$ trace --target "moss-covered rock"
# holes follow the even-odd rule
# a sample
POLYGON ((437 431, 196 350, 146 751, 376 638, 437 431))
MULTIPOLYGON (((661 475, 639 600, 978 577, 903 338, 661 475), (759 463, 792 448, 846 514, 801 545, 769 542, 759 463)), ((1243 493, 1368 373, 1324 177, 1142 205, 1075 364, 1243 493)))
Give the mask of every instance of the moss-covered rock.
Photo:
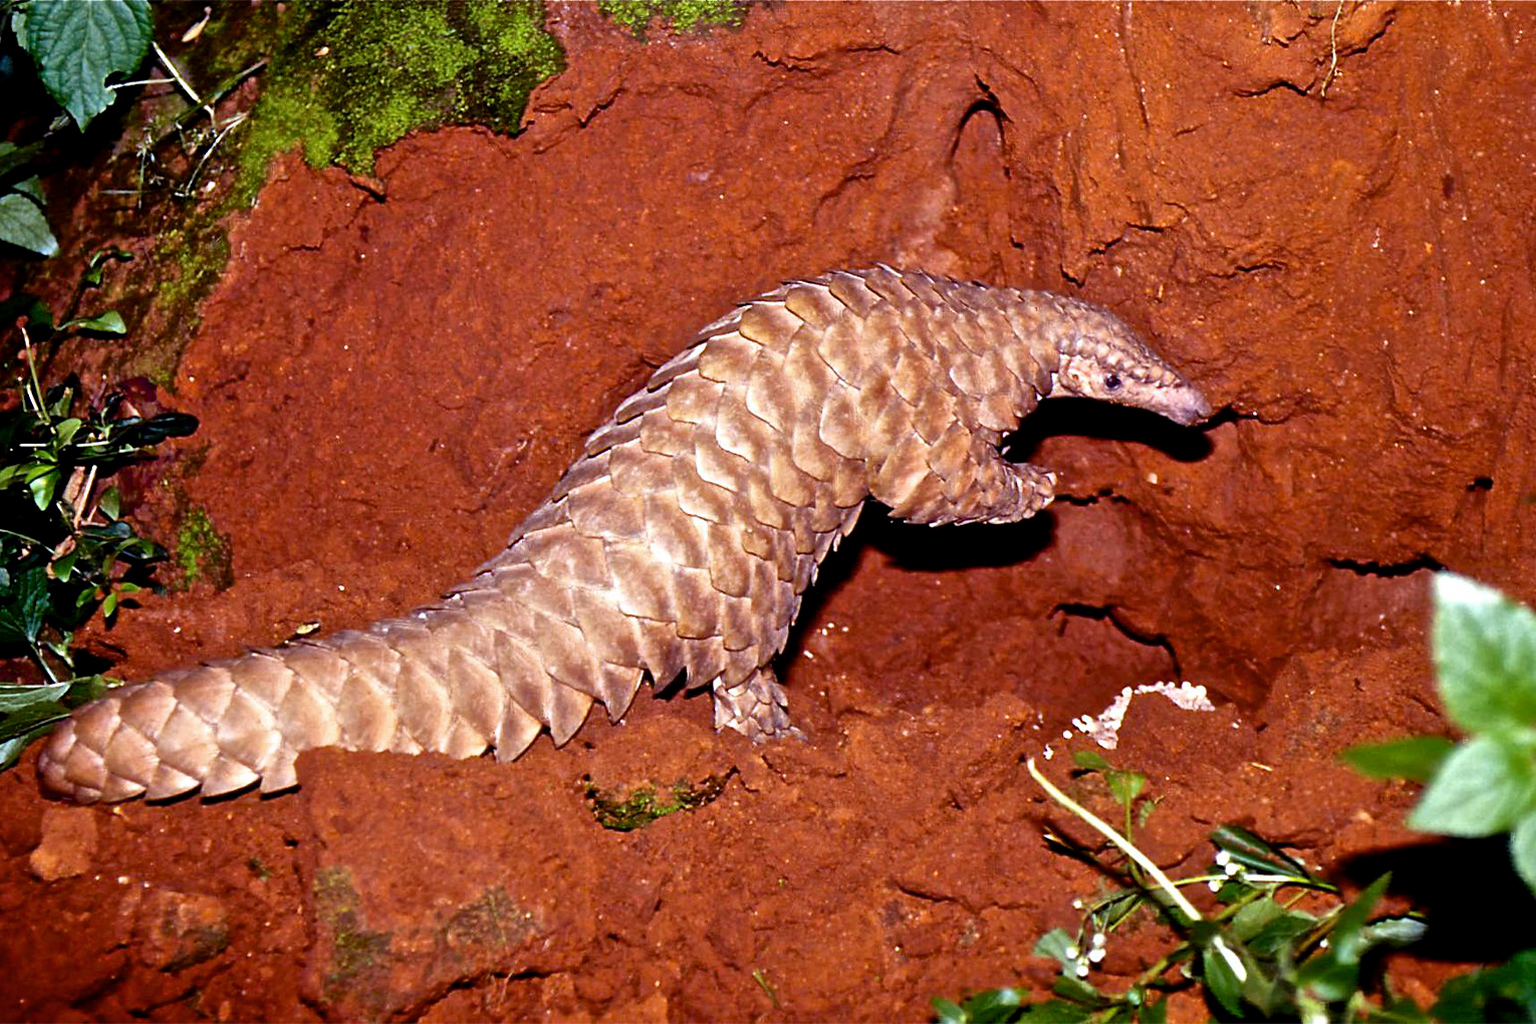
POLYGON ((533 87, 564 68, 564 56, 557 42, 544 29, 541 4, 492 0, 435 0, 405 4, 299 0, 286 19, 242 155, 242 189, 255 193, 273 154, 301 144, 307 161, 317 167, 334 161, 359 174, 371 173, 375 151, 413 131, 453 124, 481 124, 499 131, 516 131, 533 87))

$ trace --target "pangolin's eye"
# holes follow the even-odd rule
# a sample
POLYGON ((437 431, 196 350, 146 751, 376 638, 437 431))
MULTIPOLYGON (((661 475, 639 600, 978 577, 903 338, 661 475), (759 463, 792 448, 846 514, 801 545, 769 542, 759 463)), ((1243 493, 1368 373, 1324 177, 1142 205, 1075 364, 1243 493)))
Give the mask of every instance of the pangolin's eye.
POLYGON ((1105 375, 1103 381, 1103 385, 1106 391, 1116 391, 1120 389, 1122 382, 1119 376, 1113 372, 1105 375))

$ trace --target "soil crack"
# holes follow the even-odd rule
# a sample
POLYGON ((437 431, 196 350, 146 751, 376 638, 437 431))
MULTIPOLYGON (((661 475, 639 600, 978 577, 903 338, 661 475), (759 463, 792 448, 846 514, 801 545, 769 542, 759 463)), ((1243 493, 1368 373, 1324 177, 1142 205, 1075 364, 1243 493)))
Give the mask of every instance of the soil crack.
POLYGON ((1175 678, 1182 677, 1183 672, 1178 654, 1166 636, 1144 633, 1127 624, 1120 618, 1114 605, 1099 606, 1082 603, 1062 602, 1053 608, 1048 617, 1060 616, 1071 616, 1100 621, 1106 621, 1128 639, 1140 645, 1163 650, 1169 657, 1175 678))

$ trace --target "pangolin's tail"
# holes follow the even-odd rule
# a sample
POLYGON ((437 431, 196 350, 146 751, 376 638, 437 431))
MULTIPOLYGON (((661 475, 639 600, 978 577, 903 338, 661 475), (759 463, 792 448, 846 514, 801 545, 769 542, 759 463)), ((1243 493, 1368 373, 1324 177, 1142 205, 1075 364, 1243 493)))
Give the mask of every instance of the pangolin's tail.
POLYGON ((166 674, 146 682, 123 686, 77 711, 52 733, 39 759, 39 774, 48 788, 82 803, 170 797, 199 788, 209 796, 240 790, 259 780, 262 793, 296 786, 295 762, 300 750, 328 746, 367 751, 440 752, 455 757, 477 756, 493 746, 499 759, 515 758, 547 727, 561 744, 582 724, 596 696, 616 718, 626 710, 641 680, 641 670, 607 666, 592 695, 558 683, 543 667, 550 655, 525 644, 527 609, 501 587, 516 584, 504 572, 486 573, 436 606, 313 642, 300 642, 166 674))

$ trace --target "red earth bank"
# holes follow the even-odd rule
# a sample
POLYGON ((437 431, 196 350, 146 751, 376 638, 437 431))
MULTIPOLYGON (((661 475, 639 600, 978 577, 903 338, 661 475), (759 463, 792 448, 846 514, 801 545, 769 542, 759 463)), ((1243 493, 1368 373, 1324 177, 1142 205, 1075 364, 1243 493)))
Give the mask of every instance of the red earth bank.
MULTIPOLYGON (((537 91, 519 137, 456 129, 410 138, 378 157, 383 200, 335 172, 281 159, 254 210, 231 225, 232 259, 176 376, 174 402, 204 424, 185 450, 207 455, 184 487, 232 542, 234 585, 146 599, 105 636, 127 678, 282 640, 306 622, 349 628, 428 600, 471 573, 545 494, 596 423, 705 322, 784 279, 877 261, 1082 296, 1120 312, 1225 410, 1199 435, 1098 406, 1042 409, 1016 447, 1062 477, 1051 514, 1015 527, 927 530, 869 519, 826 570, 782 673, 807 740, 760 747, 711 731, 706 700, 641 701, 621 728, 593 719, 564 751, 542 743, 515 765, 317 751, 300 760, 301 792, 277 798, 79 809, 42 799, 28 760, 0 779, 0 959, 0 1015, 8 1019, 925 1019, 930 997, 1021 980, 1045 988, 1053 966, 1029 955, 1041 932, 1077 924, 1070 900, 1093 891, 1092 872, 1044 847, 1041 824, 1073 831, 1022 770, 1075 716, 1100 712, 1123 686, 1179 678, 1207 686, 1222 707, 1204 715, 1139 697, 1113 759, 1147 772, 1161 801, 1142 838, 1164 865, 1200 866, 1213 825, 1238 820, 1344 877, 1359 857, 1417 841, 1399 825, 1412 792, 1359 778, 1334 760, 1347 743, 1438 728, 1424 637, 1428 570, 1441 564, 1536 598, 1531 528, 1536 191, 1530 173, 1536 8, 1355 5, 784 5, 753 8, 741 30, 633 41, 581 5, 550 9, 570 69, 537 91), (715 803, 623 835, 595 824, 584 789, 713 776, 729 779, 715 803)), ((1113 941, 1107 971, 1130 975, 1153 950, 1151 930, 1113 941)), ((1426 1000, 1445 968, 1422 962, 1400 968, 1407 992, 1426 1000)))

